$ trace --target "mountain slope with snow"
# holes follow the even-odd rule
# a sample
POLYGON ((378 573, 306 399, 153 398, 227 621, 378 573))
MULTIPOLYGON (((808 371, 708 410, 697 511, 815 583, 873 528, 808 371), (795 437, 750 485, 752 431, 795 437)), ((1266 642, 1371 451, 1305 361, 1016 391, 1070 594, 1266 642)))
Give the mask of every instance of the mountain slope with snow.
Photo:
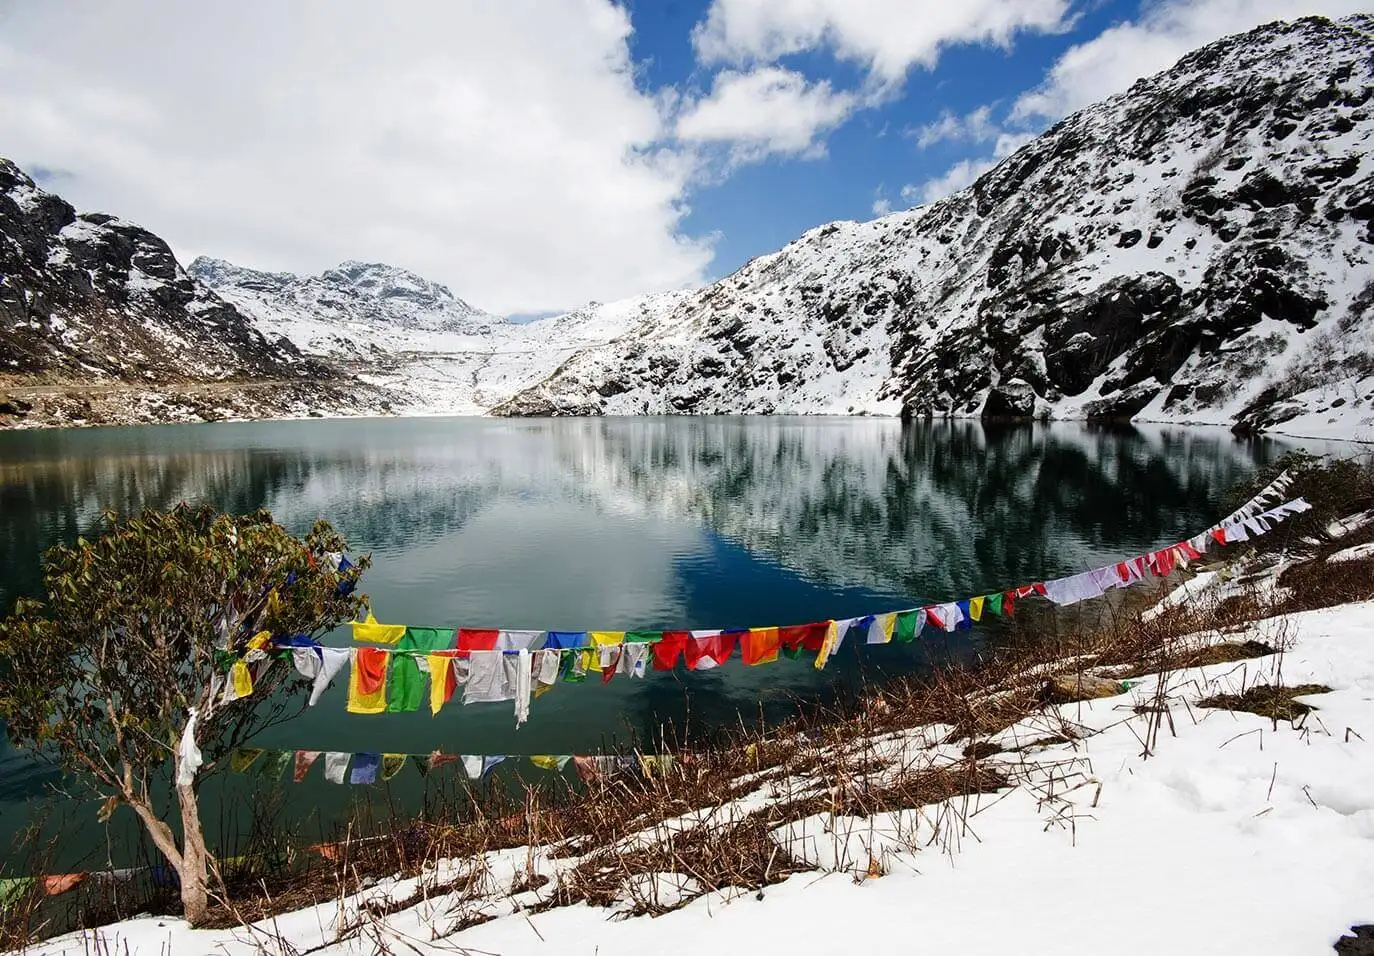
POLYGON ((335 366, 304 355, 288 342, 269 342, 242 313, 184 272, 164 240, 135 224, 104 213, 79 213, 67 202, 43 189, 11 162, 0 158, 0 427, 23 425, 97 424, 348 413, 388 409, 384 395, 341 374, 335 366))
POLYGON ((1063 121, 947 200, 869 222, 832 222, 702 290, 665 300, 643 322, 608 345, 583 351, 547 379, 496 408, 497 414, 834 413, 1157 420, 1231 425, 1241 431, 1287 427, 1309 434, 1366 432, 1374 421, 1374 334, 1366 321, 1374 301, 1374 160, 1370 156, 1374 86, 1374 17, 1359 15, 1335 22, 1317 18, 1271 25, 1203 47, 1167 71, 1063 121))
POLYGON ((664 309, 677 294, 650 295, 609 305, 596 304, 561 316, 523 324, 476 310, 443 286, 391 265, 346 262, 317 276, 265 272, 237 266, 226 261, 201 257, 187 271, 250 317, 265 337, 287 341, 301 352, 347 367, 365 380, 400 395, 398 410, 404 414, 480 414, 555 373, 562 363, 581 351, 603 346, 664 309))

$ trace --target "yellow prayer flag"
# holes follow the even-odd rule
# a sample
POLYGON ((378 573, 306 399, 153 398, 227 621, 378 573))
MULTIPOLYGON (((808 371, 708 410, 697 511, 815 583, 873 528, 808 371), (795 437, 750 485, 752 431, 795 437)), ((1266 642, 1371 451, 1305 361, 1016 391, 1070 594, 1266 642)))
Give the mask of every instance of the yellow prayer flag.
POLYGON ((879 625, 882 638, 881 643, 890 643, 893 638, 897 617, 896 613, 888 613, 876 616, 875 622, 879 625))
POLYGON ((559 769, 559 757, 555 755, 531 755, 529 759, 538 768, 551 771, 555 771, 559 769))
POLYGON ((971 621, 978 622, 981 618, 984 605, 984 596, 970 598, 969 603, 969 616, 971 621))
POLYGON ((369 649, 363 648, 355 653, 349 681, 347 709, 350 713, 369 714, 385 713, 387 704, 387 681, 391 654, 375 651, 381 657, 373 661, 365 661, 363 656, 369 649), (380 674, 370 665, 380 663, 380 674))
POLYGON ((382 762, 381 775, 383 780, 389 780, 403 769, 407 761, 407 754, 384 753, 382 756, 382 762))
POLYGON ((600 655, 599 648, 607 646, 618 646, 624 643, 625 631, 590 631, 588 635, 590 646, 587 650, 582 651, 583 665, 585 670, 600 670, 600 655))
POLYGON ((426 656, 430 677, 430 706, 432 715, 437 715, 442 707, 452 696, 456 688, 456 679, 453 672, 453 659, 446 655, 431 654, 426 656))
POLYGON ((235 699, 251 696, 253 692, 253 681, 251 673, 246 662, 238 659, 234 664, 231 670, 231 677, 235 699))
POLYGON ((364 622, 352 622, 353 638, 356 641, 384 644, 396 644, 405 634, 407 629, 405 625, 380 625, 370 609, 364 622))
POLYGON ((829 657, 833 652, 838 642, 838 625, 836 621, 832 620, 827 623, 827 630, 814 664, 815 669, 824 669, 829 657))

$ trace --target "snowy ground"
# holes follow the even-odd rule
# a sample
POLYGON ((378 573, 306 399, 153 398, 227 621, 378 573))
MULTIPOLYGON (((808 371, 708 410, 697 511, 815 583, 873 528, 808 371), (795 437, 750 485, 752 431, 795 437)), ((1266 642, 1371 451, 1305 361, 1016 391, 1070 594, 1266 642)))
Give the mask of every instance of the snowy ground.
MULTIPOLYGON (((763 890, 707 894, 664 916, 617 919, 618 911, 578 905, 532 915, 516 910, 538 903, 540 891, 506 892, 530 867, 553 876, 576 863, 518 849, 440 866, 433 882, 478 869, 481 894, 443 895, 366 924, 362 934, 336 942, 341 919, 352 923, 365 899, 408 899, 423 883, 412 880, 386 882, 347 900, 232 931, 193 931, 171 919, 137 919, 101 930, 102 953, 160 954, 280 952, 285 948, 341 955, 384 952, 585 953, 603 956, 721 952, 816 954, 884 948, 961 953, 1326 953, 1350 926, 1374 919, 1374 602, 1261 621, 1239 635, 1290 646, 1284 655, 1145 677, 1121 696, 1054 708, 1001 732, 994 740, 1009 748, 1054 735, 1080 738, 997 756, 1015 787, 871 819, 811 817, 773 832, 780 847, 820 867, 763 890), (1196 706, 1198 699, 1273 681, 1280 670, 1284 684, 1325 683, 1333 692, 1302 698, 1318 710, 1294 723, 1196 706), (455 934, 452 927, 476 911, 498 917, 455 934), (1147 711, 1160 698, 1168 703, 1161 718, 1147 711)), ((958 749, 939 743, 944 728, 920 728, 863 742, 908 767, 921 760, 934 767, 957 759, 958 749)), ((674 830, 705 824, 756 808, 777 795, 773 784, 728 805, 671 823, 674 830)), ((626 907, 649 892, 666 904, 691 887, 690 878, 667 874, 625 887, 626 907)), ((36 949, 43 954, 94 953, 96 941, 76 934, 36 949)))

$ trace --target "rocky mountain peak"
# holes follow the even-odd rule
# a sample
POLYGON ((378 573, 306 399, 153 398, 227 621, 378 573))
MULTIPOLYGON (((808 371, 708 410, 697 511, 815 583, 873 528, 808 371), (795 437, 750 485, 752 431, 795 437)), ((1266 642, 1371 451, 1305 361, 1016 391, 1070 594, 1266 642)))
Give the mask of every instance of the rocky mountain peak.
POLYGON ((316 275, 260 271, 201 256, 190 265, 190 273, 253 316, 264 331, 279 334, 302 322, 325 322, 340 326, 357 323, 381 327, 474 333, 501 319, 476 309, 452 293, 448 287, 396 266, 350 260, 316 275))
POLYGON ((720 282, 671 301, 630 334, 564 364, 553 377, 501 406, 502 413, 555 413, 562 407, 611 413, 878 413, 911 415, 1165 420, 1265 429, 1319 414, 1325 424, 1374 419, 1374 334, 1367 331, 1374 295, 1374 17, 1361 15, 1334 22, 1319 17, 1273 24, 1203 47, 1128 91, 1066 118, 948 199, 869 222, 837 222, 814 228, 777 253, 759 257, 720 282))

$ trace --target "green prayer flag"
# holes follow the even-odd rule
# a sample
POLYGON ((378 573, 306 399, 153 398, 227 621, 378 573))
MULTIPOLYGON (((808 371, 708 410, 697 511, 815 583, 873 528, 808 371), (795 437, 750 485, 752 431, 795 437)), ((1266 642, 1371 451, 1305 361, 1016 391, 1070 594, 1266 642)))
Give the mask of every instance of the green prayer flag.
POLYGON ((626 631, 623 638, 624 643, 654 643, 662 640, 662 631, 626 631))
POLYGON ((275 781, 279 779, 287 768, 294 760, 295 752, 286 750, 267 751, 267 756, 258 764, 257 775, 268 780, 275 781))
POLYGON ((1000 593, 986 596, 984 606, 986 611, 995 615, 1002 615, 1003 611, 1003 594, 1000 593))
POLYGON ((429 770, 429 758, 418 755, 411 755, 410 759, 420 774, 422 778, 427 777, 429 770))
POLYGON ((396 646, 398 650, 410 650, 429 651, 449 649, 456 646, 456 632, 451 629, 420 627, 407 627, 405 633, 396 646))
POLYGON ((387 713, 413 712, 418 710, 425 696, 426 682, 419 669, 418 660, 411 654, 397 653, 392 655, 391 667, 387 681, 387 713))
POLYGON ((561 677, 564 682, 577 683, 585 681, 586 677, 586 672, 577 670, 579 656, 585 652, 580 650, 562 649, 561 654, 561 677))
POLYGON ((897 615, 893 638, 897 642, 908 643, 915 640, 924 621, 924 610, 903 611, 897 615))
POLYGON ((795 660, 799 658, 803 652, 803 648, 799 645, 792 646, 784 645, 779 649, 784 657, 795 660))

